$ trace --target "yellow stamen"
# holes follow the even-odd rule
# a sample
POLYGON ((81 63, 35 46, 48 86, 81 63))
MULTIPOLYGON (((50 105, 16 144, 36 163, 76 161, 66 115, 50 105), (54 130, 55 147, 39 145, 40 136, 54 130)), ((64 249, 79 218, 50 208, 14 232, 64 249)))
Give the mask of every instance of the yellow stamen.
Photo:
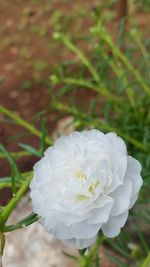
POLYGON ((83 180, 86 180, 87 178, 86 174, 85 174, 80 171, 79 170, 76 174, 76 177, 83 180))
POLYGON ((90 197, 84 196, 86 195, 78 194, 80 195, 76 195, 76 199, 79 201, 84 201, 88 199, 90 197))

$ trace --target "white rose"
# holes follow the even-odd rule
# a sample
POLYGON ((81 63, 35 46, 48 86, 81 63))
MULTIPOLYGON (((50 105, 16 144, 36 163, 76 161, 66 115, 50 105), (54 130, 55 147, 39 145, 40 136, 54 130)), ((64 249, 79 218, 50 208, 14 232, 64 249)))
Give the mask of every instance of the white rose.
POLYGON ((141 169, 140 163, 135 159, 127 155, 127 150, 124 141, 114 133, 105 134, 97 130, 90 130, 81 132, 74 132, 68 136, 63 136, 58 139, 53 146, 47 149, 43 158, 34 165, 34 176, 30 186, 32 203, 34 212, 41 216, 40 222, 48 232, 53 234, 57 238, 61 240, 66 244, 73 244, 79 249, 87 248, 95 242, 99 230, 101 229, 106 237, 113 237, 117 236, 127 220, 129 210, 134 204, 138 196, 142 183, 142 179, 140 175, 141 169))

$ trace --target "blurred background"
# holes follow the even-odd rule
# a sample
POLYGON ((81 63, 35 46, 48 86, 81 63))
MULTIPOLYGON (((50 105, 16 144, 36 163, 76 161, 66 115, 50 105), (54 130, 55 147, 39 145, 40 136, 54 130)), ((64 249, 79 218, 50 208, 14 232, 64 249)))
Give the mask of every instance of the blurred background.
MULTIPOLYGON (((61 134, 66 134, 76 129, 80 130, 93 127, 106 131, 115 131, 125 139, 128 144, 129 152, 143 163, 143 176, 149 179, 150 167, 150 96, 149 88, 150 84, 150 74, 149 70, 150 64, 150 0, 144 0, 85 0, 78 0, 74 1, 68 0, 4 0, 0 0, 0 104, 17 114, 40 130, 44 120, 46 127, 46 133, 54 140, 61 134)), ((71 260, 65 258, 60 251, 64 249, 61 244, 49 237, 36 225, 24 230, 24 238, 18 233, 10 235, 3 265, 7 267, 42 266, 74 266, 71 260), (32 263, 28 260, 32 257, 32 263), (13 241, 16 240, 15 247, 13 241)), ((1 112, 0 117, 0 142, 10 151, 20 151, 20 143, 27 144, 35 149, 39 149, 39 139, 31 134, 27 129, 23 128, 1 112)), ((126 253, 121 254, 119 260, 115 261, 115 253, 122 253, 116 249, 111 259, 113 259, 113 265, 105 258, 102 266, 138 266, 134 263, 143 258, 145 253, 134 237, 134 242, 127 241, 128 247, 126 253), (123 265, 118 265, 123 256, 123 265)), ((16 154, 16 160, 22 172, 31 170, 37 159, 35 151, 29 156, 21 156, 16 154)), ((27 208, 29 200, 27 196, 22 202, 10 220, 17 220, 30 211, 31 207, 27 208)), ((0 177, 9 175, 10 170, 5 159, 0 155, 0 177)), ((10 189, 0 190, 0 204, 5 205, 11 196, 10 189)), ((141 202, 143 205, 143 198, 149 200, 148 185, 141 195, 141 202)), ((142 231, 149 231, 142 222, 142 231)), ((150 214, 146 213, 148 222, 150 222, 150 214)), ((129 224, 130 232, 134 232, 129 224)))

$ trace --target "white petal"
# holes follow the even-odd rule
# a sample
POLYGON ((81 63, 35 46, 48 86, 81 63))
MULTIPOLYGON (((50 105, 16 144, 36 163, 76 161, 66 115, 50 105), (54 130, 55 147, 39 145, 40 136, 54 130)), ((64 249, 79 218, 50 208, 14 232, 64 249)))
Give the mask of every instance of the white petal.
POLYGON ((31 190, 35 188, 35 186, 39 186, 44 185, 52 179, 52 171, 50 167, 50 162, 47 161, 45 157, 42 158, 42 159, 35 164, 33 168, 34 172, 34 176, 30 184, 30 188, 31 190))
POLYGON ((117 216, 123 213, 129 209, 130 202, 132 189, 132 185, 130 181, 127 181, 123 183, 124 184, 120 186, 112 193, 110 195, 114 201, 113 206, 111 211, 111 215, 113 216, 117 216))
POLYGON ((105 236, 111 238, 115 237, 115 236, 119 235, 121 229, 124 225, 126 222, 128 216, 128 212, 126 212, 118 216, 111 216, 108 221, 107 223, 102 226, 102 230, 105 236))
POLYGON ((103 207, 98 209, 97 207, 97 209, 93 209, 92 213, 91 211, 91 216, 88 220, 88 223, 91 224, 102 223, 106 223, 109 217, 111 209, 113 204, 113 199, 112 202, 111 202, 107 204, 103 207))
POLYGON ((113 132, 109 133, 105 134, 105 135, 109 141, 109 143, 115 147, 117 146, 118 149, 125 155, 127 155, 127 150, 126 145, 124 141, 121 137, 117 136, 117 134, 113 132))
POLYGON ((60 223, 60 224, 55 225, 55 228, 51 230, 52 233, 56 235, 58 239, 71 239, 75 237, 75 238, 80 239, 85 239, 85 238, 89 239, 96 235, 101 227, 101 224, 88 224, 87 221, 81 221, 83 222, 75 223, 73 224, 68 226, 65 224, 60 223))
POLYGON ((107 139, 108 143, 109 154, 111 158, 112 163, 112 167, 114 170, 118 172, 120 180, 122 181, 124 178, 127 166, 127 155, 126 146, 123 140, 114 133, 110 133, 105 135, 107 139))
POLYGON ((87 202, 80 203, 80 204, 75 206, 75 209, 73 206, 72 209, 70 210, 70 214, 72 211, 74 215, 75 214, 82 216, 80 215, 86 214, 90 212, 94 209, 101 208, 108 204, 112 202, 112 198, 108 196, 100 194, 98 198, 93 199, 93 201, 90 201, 86 203, 87 202))
POLYGON ((88 214, 84 214, 81 216, 80 216, 76 214, 72 214, 58 210, 53 210, 49 211, 47 205, 40 210, 38 210, 38 214, 41 216, 45 216, 43 215, 47 214, 49 222, 50 222, 49 225, 55 225, 57 221, 58 222, 63 225, 64 224, 66 224, 67 227, 71 226, 73 224, 78 223, 84 221, 90 217, 90 213, 88 214))
POLYGON ((97 236, 97 235, 95 236, 90 239, 76 239, 76 238, 64 240, 63 241, 64 244, 75 247, 78 249, 84 249, 89 247, 94 243, 95 243, 97 236))
POLYGON ((30 197, 32 200, 32 206, 35 213, 39 214, 38 211, 40 210, 38 209, 42 207, 40 206, 44 207, 45 203, 39 191, 40 190, 33 190, 32 192, 31 190, 30 197), (37 197, 38 195, 38 199, 37 197))
POLYGON ((135 195, 131 198, 130 203, 129 209, 131 209, 137 200, 138 198, 138 194, 135 195))
POLYGON ((139 191, 143 183, 143 181, 140 174, 141 174, 141 164, 137 160, 130 156, 128 156, 127 167, 126 173, 125 176, 125 180, 128 180, 132 182, 132 197, 134 197, 139 191))

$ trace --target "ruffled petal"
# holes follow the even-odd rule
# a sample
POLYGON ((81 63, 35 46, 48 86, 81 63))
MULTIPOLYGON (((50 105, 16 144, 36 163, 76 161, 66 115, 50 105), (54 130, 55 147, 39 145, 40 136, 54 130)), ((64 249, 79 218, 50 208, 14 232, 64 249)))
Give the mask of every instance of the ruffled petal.
POLYGON ((117 237, 115 236, 119 235, 121 228, 125 225, 128 215, 128 211, 118 216, 110 216, 110 217, 107 223, 102 225, 102 230, 105 236, 110 238, 117 237))
POLYGON ((110 195, 114 201, 113 206, 111 211, 111 215, 113 216, 117 216, 123 213, 129 209, 131 197, 132 189, 132 183, 130 181, 126 181, 121 185, 112 193, 110 195))
POLYGON ((110 133, 105 135, 107 139, 108 143, 109 155, 111 158, 112 165, 112 169, 117 169, 117 173, 118 171, 120 181, 123 181, 125 174, 127 166, 127 151, 125 143, 122 138, 118 137, 115 133, 110 133))
POLYGON ((77 238, 63 240, 63 243, 68 246, 72 246, 77 248, 78 249, 84 249, 89 247, 96 241, 97 235, 95 236, 90 239, 75 239, 77 238))
POLYGON ((132 185, 132 195, 131 197, 135 199, 135 201, 132 200, 132 204, 131 207, 135 202, 137 198, 137 194, 139 191, 143 183, 143 181, 141 175, 141 164, 137 160, 130 156, 128 156, 127 168, 125 176, 125 180, 127 181, 131 181, 132 185))
POLYGON ((117 136, 117 134, 113 132, 109 133, 105 134, 105 135, 109 141, 109 142, 112 146, 117 147, 117 149, 121 151, 123 153, 121 154, 127 155, 127 150, 126 145, 124 141, 121 137, 117 136))
POLYGON ((104 207, 98 209, 97 207, 97 209, 93 209, 92 213, 91 211, 91 216, 88 220, 88 223, 91 224, 102 223, 106 223, 110 215, 110 212, 112 208, 113 202, 113 198, 112 201, 104 206, 104 207))
POLYGON ((101 224, 88 224, 87 221, 81 221, 83 222, 75 223, 73 224, 68 226, 65 224, 60 223, 55 225, 54 229, 51 229, 51 232, 59 239, 70 239, 74 238, 81 239, 89 239, 96 235, 101 227, 101 224))

